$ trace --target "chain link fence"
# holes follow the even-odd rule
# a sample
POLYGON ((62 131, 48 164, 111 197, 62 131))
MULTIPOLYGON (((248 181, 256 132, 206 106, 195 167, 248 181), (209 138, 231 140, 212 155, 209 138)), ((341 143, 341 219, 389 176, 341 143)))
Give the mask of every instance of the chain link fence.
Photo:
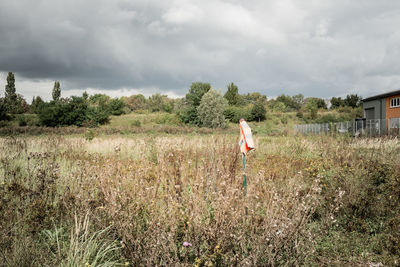
POLYGON ((385 119, 387 120, 376 119, 372 120, 358 119, 351 121, 331 123, 309 124, 295 125, 294 128, 295 132, 307 135, 310 134, 347 134, 353 136, 372 136, 393 135, 400 136, 400 118, 385 119))

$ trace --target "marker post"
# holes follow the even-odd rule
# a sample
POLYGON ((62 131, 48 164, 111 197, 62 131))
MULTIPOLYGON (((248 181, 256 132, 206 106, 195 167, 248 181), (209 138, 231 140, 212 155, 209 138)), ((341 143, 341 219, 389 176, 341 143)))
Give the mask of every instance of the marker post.
POLYGON ((246 203, 247 188, 247 184, 246 167, 246 158, 245 154, 242 154, 243 170, 243 190, 245 206, 245 214, 248 215, 248 209, 246 203))
MULTIPOLYGON (((245 121, 244 119, 240 119, 239 123, 240 131, 240 139, 239 144, 240 150, 242 154, 243 170, 243 186, 244 200, 246 199, 247 191, 247 187, 246 166, 246 153, 251 150, 254 149, 254 144, 252 136, 250 127, 249 126, 245 121)), ((245 203, 245 212, 246 216, 248 214, 248 210, 246 204, 246 200, 245 203)))

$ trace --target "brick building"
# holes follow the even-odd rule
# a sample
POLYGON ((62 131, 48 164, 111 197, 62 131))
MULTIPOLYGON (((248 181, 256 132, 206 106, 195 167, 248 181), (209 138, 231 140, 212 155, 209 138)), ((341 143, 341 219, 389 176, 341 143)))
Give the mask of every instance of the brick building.
POLYGON ((400 90, 394 91, 370 97, 363 99, 363 103, 364 117, 367 121, 380 119, 382 121, 381 126, 382 130, 386 130, 389 128, 400 128, 400 90))

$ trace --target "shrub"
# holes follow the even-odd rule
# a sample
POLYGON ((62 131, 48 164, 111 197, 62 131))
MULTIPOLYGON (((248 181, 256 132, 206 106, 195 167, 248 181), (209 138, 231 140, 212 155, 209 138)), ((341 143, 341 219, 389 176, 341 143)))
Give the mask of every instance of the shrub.
POLYGON ((92 141, 97 135, 97 133, 92 129, 87 129, 85 133, 85 139, 89 141, 92 141))
POLYGON ((324 123, 337 122, 338 120, 338 118, 333 114, 327 114, 323 115, 314 121, 317 123, 324 123))
POLYGON ((227 101, 220 93, 215 91, 214 89, 210 89, 202 98, 200 105, 198 108, 198 116, 200 120, 202 125, 208 127, 212 128, 223 127, 225 126, 225 122, 224 111, 227 105, 227 101))
POLYGON ((229 106, 225 109, 224 114, 225 118, 234 123, 238 123, 241 118, 243 118, 247 121, 251 121, 252 116, 248 108, 244 107, 233 106, 229 106))
POLYGON ((19 114, 15 116, 19 126, 39 126, 40 124, 39 118, 35 115, 37 114, 19 114))
POLYGON ((266 111, 265 107, 263 103, 258 101, 259 102, 256 102, 251 110, 251 112, 252 120, 257 121, 262 121, 266 119, 266 111))
POLYGON ((135 127, 140 127, 141 125, 141 121, 137 119, 136 119, 132 121, 131 125, 135 127))
POLYGON ((296 117, 300 119, 302 119, 304 116, 303 112, 300 111, 296 113, 296 117))
POLYGON ((121 100, 117 98, 113 98, 115 99, 111 99, 108 105, 109 111, 111 115, 116 115, 116 116, 120 115, 124 113, 124 102, 121 100))
POLYGON ((177 113, 177 114, 180 119, 183 123, 195 125, 201 126, 201 122, 198 117, 197 112, 197 107, 193 106, 191 106, 177 113))
POLYGON ((109 111, 106 107, 102 105, 96 106, 89 106, 86 100, 82 97, 73 96, 69 99, 66 99, 58 101, 52 101, 49 103, 45 103, 41 105, 38 116, 42 125, 47 126, 55 127, 56 126, 66 126, 70 125, 83 126, 96 126, 99 124, 103 124, 109 122, 109 111))
POLYGON ((174 114, 162 114, 161 116, 157 116, 155 121, 156 121, 157 124, 164 124, 175 125, 179 125, 180 123, 179 117, 174 114))

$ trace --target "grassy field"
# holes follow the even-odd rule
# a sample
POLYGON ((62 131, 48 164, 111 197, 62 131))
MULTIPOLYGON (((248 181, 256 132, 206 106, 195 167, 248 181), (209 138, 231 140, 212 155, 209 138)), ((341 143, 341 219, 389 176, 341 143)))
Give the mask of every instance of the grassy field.
MULTIPOLYGON (((0 205, 0 263, 9 266, 168 266, 172 265, 195 266, 327 266, 338 265, 365 266, 371 264, 400 265, 400 141, 396 139, 353 139, 342 137, 265 136, 260 129, 255 136, 256 149, 247 156, 248 190, 245 198, 242 189, 242 174, 237 135, 220 132, 216 134, 170 134, 100 135, 89 139, 82 135, 58 135, 7 137, 0 138, 0 205)), ((142 120, 153 120, 146 115, 142 120)), ((124 121, 129 125, 138 122, 124 121)))

